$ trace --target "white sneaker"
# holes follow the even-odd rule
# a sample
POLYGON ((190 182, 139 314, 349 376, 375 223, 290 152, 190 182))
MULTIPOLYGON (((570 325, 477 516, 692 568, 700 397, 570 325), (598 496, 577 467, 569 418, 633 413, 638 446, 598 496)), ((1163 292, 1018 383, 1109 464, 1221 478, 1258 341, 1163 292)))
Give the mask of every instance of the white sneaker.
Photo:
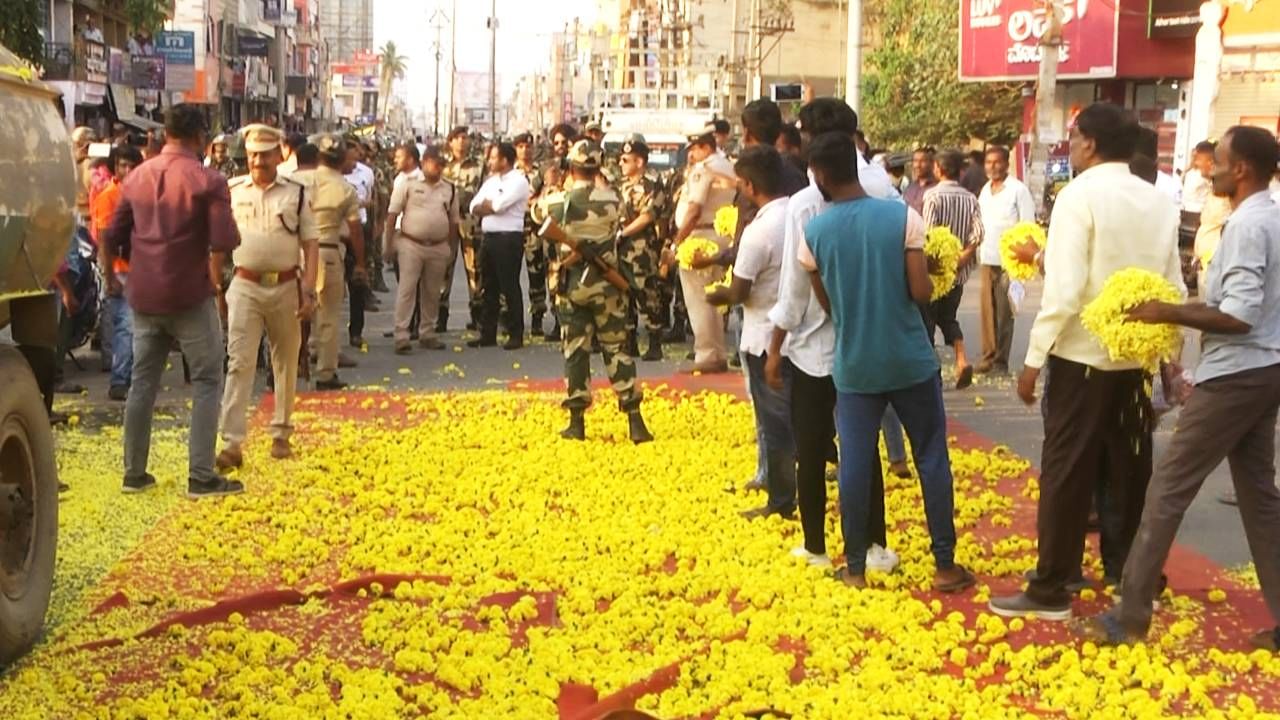
POLYGON ((832 562, 827 555, 817 555, 810 552, 802 546, 792 549, 791 556, 797 558, 804 559, 810 567, 828 568, 832 566, 832 562))
POLYGON ((892 572, 899 564, 899 556, 894 552, 877 544, 873 544, 867 551, 865 565, 867 570, 872 570, 887 573, 892 572))

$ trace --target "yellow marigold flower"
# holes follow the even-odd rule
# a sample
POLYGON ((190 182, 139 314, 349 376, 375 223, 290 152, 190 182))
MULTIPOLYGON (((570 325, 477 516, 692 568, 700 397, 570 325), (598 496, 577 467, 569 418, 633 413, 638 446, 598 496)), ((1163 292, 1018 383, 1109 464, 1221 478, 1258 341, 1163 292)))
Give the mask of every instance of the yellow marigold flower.
POLYGON ((1171 358, 1176 352, 1182 340, 1181 331, 1174 325, 1156 325, 1129 321, 1127 312, 1134 307, 1147 301, 1160 301, 1170 303, 1182 303, 1182 295, 1175 286, 1157 273, 1137 268, 1127 268, 1116 273, 1107 279, 1100 294, 1084 308, 1081 314, 1081 324, 1098 339, 1113 361, 1136 362, 1150 372, 1156 371, 1161 361, 1171 358))
POLYGON ((1035 243, 1038 247, 1043 248, 1046 243, 1046 235, 1044 229, 1037 223, 1028 221, 1016 224, 1002 235, 1000 241, 1000 249, 1003 269, 1015 280, 1026 282, 1036 277, 1039 272, 1039 268, 1032 264, 1020 262, 1014 254, 1013 247, 1029 240, 1035 243))
POLYGON ((677 259, 681 268, 689 270, 693 270, 693 263, 695 258, 700 255, 707 257, 714 256, 720 252, 720 246, 709 239, 698 237, 690 237, 680 244, 677 250, 677 259))
POLYGON ((728 205, 717 210, 714 220, 714 230, 719 236, 732 238, 735 235, 739 218, 738 210, 736 206, 728 205))
POLYGON ((949 293, 953 288, 958 270, 959 257, 962 250, 962 243, 947 226, 936 226, 927 231, 924 249, 925 256, 936 261, 937 271, 930 275, 933 282, 933 291, 930 301, 937 301, 949 293))
POLYGON ((1211 588, 1208 593, 1208 600, 1212 603, 1223 603, 1227 598, 1227 594, 1224 590, 1217 588, 1211 588))

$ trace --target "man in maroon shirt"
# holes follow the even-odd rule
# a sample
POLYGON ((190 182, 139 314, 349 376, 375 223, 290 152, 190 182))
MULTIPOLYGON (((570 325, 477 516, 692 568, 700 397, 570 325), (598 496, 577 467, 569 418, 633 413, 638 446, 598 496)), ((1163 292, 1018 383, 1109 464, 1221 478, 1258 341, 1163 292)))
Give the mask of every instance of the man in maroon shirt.
POLYGON ((205 145, 207 131, 202 113, 196 106, 183 104, 171 108, 166 119, 166 143, 160 154, 136 168, 121 187, 122 198, 103 240, 107 262, 103 265, 110 284, 113 258, 118 255, 129 261, 131 271, 125 294, 134 314, 134 366, 124 425, 124 493, 138 493, 151 488, 157 482, 147 471, 154 403, 169 353, 176 340, 189 364, 194 395, 190 427, 188 497, 197 498, 241 493, 242 483, 223 479, 214 469, 216 437, 222 390, 224 353, 219 313, 214 297, 224 257, 240 243, 232 214, 227 181, 213 169, 203 167, 198 154, 205 145))

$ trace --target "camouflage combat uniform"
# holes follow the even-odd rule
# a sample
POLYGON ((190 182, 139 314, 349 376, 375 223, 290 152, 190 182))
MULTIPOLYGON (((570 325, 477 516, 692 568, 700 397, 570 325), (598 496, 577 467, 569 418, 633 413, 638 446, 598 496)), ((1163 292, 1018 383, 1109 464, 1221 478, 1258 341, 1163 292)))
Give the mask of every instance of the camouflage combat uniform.
MULTIPOLYGON (((479 255, 482 251, 477 219, 469 213, 464 213, 460 227, 460 246, 467 276, 471 322, 478 326, 481 313, 481 281, 479 255)), ((458 200, 460 208, 469 208, 471 203, 481 184, 483 169, 479 161, 473 156, 458 160, 446 155, 443 177, 457 188, 459 195, 458 200)), ((446 326, 448 320, 449 296, 452 286, 456 257, 456 252, 449 264, 442 292, 438 327, 446 326)))
MULTIPOLYGON (((561 267, 560 290, 557 307, 561 322, 567 392, 563 407, 579 413, 591 404, 590 377, 590 359, 593 336, 599 340, 608 375, 624 412, 639 410, 643 395, 637 386, 635 360, 626 351, 626 295, 604 279, 598 269, 581 259, 572 265, 561 267)), ((617 267, 616 238, 620 218, 621 200, 613 189, 602 188, 589 181, 579 181, 562 191, 549 193, 538 203, 535 220, 551 217, 560 224, 566 233, 591 249, 608 264, 617 267)), ((558 260, 562 262, 571 254, 563 245, 557 245, 558 260)))
POLYGON ((221 163, 216 165, 213 169, 223 176, 225 179, 230 180, 242 174, 236 162, 228 155, 221 163))
MULTIPOLYGON (((560 261, 558 250, 551 241, 542 240, 542 249, 545 266, 544 270, 546 294, 555 319, 555 329, 560 328, 560 320, 558 312, 558 284, 560 261)), ((553 156, 538 166, 539 186, 543 195, 551 195, 557 193, 564 188, 545 187, 545 175, 547 170, 554 165, 560 168, 564 174, 566 186, 570 181, 567 161, 563 158, 553 156)))
MULTIPOLYGON (((373 159, 371 166, 374 172, 376 197, 372 206, 371 221, 375 229, 374 239, 376 243, 380 241, 387 216, 387 211, 394 182, 397 172, 384 152, 378 152, 373 159)), ((388 292, 383 271, 383 252, 365 251, 373 289, 379 292, 388 292)))
POLYGON ((660 288, 659 269, 662 242, 659 238, 658 224, 666 212, 666 196, 661 184, 646 176, 625 179, 621 187, 621 195, 624 203, 622 227, 626 226, 643 215, 648 215, 653 222, 635 236, 619 239, 620 271, 631 281, 632 297, 627 318, 628 334, 634 334, 638 328, 639 316, 643 316, 645 330, 651 334, 659 332, 663 325, 663 312, 660 288))
MULTIPOLYGON (((526 213, 524 254, 528 279, 528 291, 534 334, 540 333, 541 321, 547 310, 548 281, 547 274, 547 259, 543 241, 537 234, 537 228, 531 213, 526 213)), ((524 174, 530 185, 530 197, 535 199, 542 193, 543 177, 537 164, 526 167, 517 164, 516 168, 524 174)))

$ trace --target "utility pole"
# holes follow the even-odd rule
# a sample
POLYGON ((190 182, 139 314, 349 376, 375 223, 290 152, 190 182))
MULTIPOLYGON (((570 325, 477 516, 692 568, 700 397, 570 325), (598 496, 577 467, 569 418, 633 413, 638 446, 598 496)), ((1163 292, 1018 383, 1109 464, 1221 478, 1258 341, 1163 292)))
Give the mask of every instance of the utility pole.
POLYGON ((1035 120, 1030 147, 1027 174, 1027 184, 1036 205, 1037 217, 1044 217, 1045 189, 1047 178, 1048 147, 1045 138, 1052 133, 1055 94, 1062 36, 1062 11, 1059 0, 1044 0, 1045 11, 1048 17, 1045 31, 1039 42, 1041 54, 1035 101, 1036 105, 1035 120))
POLYGON ((845 90, 846 103, 856 112, 860 113, 862 49, 862 35, 863 15, 862 0, 848 0, 847 35, 847 50, 845 90))
POLYGON ((496 33, 498 22, 496 14, 496 0, 491 0, 491 15, 489 19, 489 26, 491 38, 490 51, 490 82, 489 115, 493 138, 496 139, 497 135, 496 100, 496 33))
POLYGON ((452 13, 450 17, 451 31, 451 47, 449 117, 451 127, 457 126, 456 91, 457 65, 456 60, 457 36, 457 0, 453 0, 452 7, 452 13))
POLYGON ((441 134, 440 121, 440 73, 442 57, 442 34, 444 18, 438 7, 432 14, 428 21, 436 31, 436 38, 434 47, 435 55, 434 108, 432 118, 432 126, 435 134, 441 134))

